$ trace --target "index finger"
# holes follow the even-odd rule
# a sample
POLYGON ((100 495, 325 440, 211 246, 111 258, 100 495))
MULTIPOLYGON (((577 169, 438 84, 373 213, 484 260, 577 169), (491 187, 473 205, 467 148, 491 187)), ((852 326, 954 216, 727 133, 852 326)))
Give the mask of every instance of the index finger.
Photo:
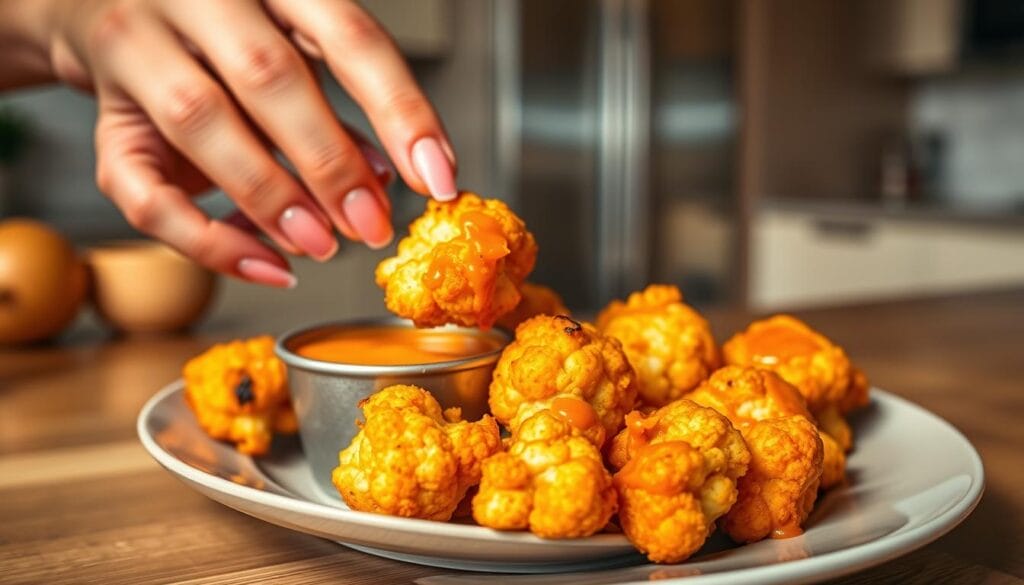
POLYGON ((366 113, 398 171, 409 186, 420 193, 429 193, 439 200, 450 200, 456 196, 455 173, 455 158, 446 133, 434 109, 421 90, 394 42, 378 23, 357 4, 347 0, 309 0, 305 2, 289 2, 285 0, 270 0, 267 4, 278 19, 314 44, 333 74, 366 113))

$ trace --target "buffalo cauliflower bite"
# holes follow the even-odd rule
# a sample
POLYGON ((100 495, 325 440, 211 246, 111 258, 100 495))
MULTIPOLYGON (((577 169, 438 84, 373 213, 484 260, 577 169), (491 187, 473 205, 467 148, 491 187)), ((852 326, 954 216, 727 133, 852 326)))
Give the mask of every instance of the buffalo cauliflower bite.
MULTIPOLYGON (((754 422, 775 418, 798 415, 814 421, 801 394, 792 386, 772 371, 760 368, 736 366, 726 366, 716 372, 696 390, 686 397, 705 406, 713 408, 728 417, 741 432, 754 422)), ((821 488, 827 489, 842 482, 845 477, 845 453, 838 443, 824 430, 820 435, 825 448, 821 488)))
POLYGON ((468 489, 479 482, 482 462, 501 449, 499 429, 494 419, 486 415, 478 422, 461 421, 458 409, 444 411, 430 393, 418 387, 397 385, 381 390, 360 403, 365 419, 352 443, 339 453, 339 466, 333 471, 332 480, 344 500, 352 509, 399 516, 448 521, 468 489))
POLYGON ((530 318, 539 315, 570 315, 569 311, 565 306, 561 297, 551 288, 525 281, 519 289, 522 297, 518 305, 511 311, 499 318, 497 325, 510 331, 514 331, 518 325, 530 318))
POLYGON ((754 422, 744 429, 744 437, 751 454, 750 470, 738 482, 738 499, 719 524, 724 532, 737 542, 746 543, 762 540, 767 537, 786 538, 801 534, 803 524, 813 508, 822 471, 822 441, 814 424, 805 416, 790 416, 754 422))
POLYGON ((616 494, 610 474, 604 467, 599 450, 571 423, 547 410, 542 410, 522 422, 511 437, 509 449, 484 461, 479 491, 472 501, 473 517, 480 525, 501 530, 529 530, 540 537, 553 539, 586 537, 604 528, 617 508, 616 494))
POLYGON ((746 330, 733 336, 723 347, 726 364, 757 366, 772 370, 798 389, 805 398, 810 411, 817 417, 823 428, 847 451, 852 445, 852 435, 842 415, 868 403, 868 383, 862 372, 852 366, 844 350, 800 320, 788 315, 777 315, 750 324, 746 330))
POLYGON ((376 282, 385 292, 386 307, 394 314, 413 320, 418 327, 430 327, 453 323, 465 326, 488 328, 502 315, 512 310, 521 300, 520 287, 534 266, 538 247, 522 220, 499 200, 484 200, 472 193, 464 193, 453 202, 430 201, 424 214, 410 224, 410 234, 399 242, 396 256, 383 260, 376 269, 376 282))
POLYGON ((265 454, 268 450, 274 433, 295 433, 298 427, 291 405, 284 365, 273 353, 274 339, 266 335, 253 338, 215 345, 202 354, 188 361, 183 370, 186 401, 194 413, 201 428, 214 439, 232 441, 240 452, 255 455, 265 454))
POLYGON ((643 446, 635 455, 613 478, 619 494, 619 520, 626 537, 654 563, 676 563, 684 560, 700 549, 713 528, 714 511, 706 511, 702 502, 707 498, 703 493, 708 474, 704 457, 684 441, 670 441, 643 446))
POLYGON ((552 410, 563 413, 585 426, 592 418, 579 401, 589 405, 593 412, 593 419, 597 424, 581 427, 583 434, 599 447, 622 427, 624 415, 633 408, 636 397, 636 383, 634 373, 617 340, 603 336, 590 324, 577 322, 565 316, 541 315, 528 320, 517 327, 515 339, 505 348, 496 365, 489 393, 489 401, 492 415, 513 431, 525 420, 540 410, 552 410))
POLYGON ((635 545, 655 562, 677 562, 686 558, 698 549, 713 530, 714 522, 731 508, 737 497, 737 480, 746 473, 750 455, 740 434, 726 417, 714 410, 681 398, 646 416, 635 410, 627 416, 627 427, 614 438, 608 455, 612 468, 620 469, 615 478, 620 497, 620 522, 625 533, 635 545))
POLYGON ((720 364, 720 355, 708 322, 699 314, 682 301, 682 296, 677 287, 666 285, 651 285, 642 291, 632 293, 625 302, 614 300, 600 313, 596 325, 601 332, 620 341, 627 356, 637 373, 639 398, 642 403, 660 407, 684 395, 709 376, 720 364))

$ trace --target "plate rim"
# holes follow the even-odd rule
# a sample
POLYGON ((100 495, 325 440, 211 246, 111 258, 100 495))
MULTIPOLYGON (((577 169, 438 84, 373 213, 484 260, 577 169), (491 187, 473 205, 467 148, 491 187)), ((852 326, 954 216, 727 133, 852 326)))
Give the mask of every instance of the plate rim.
MULTIPOLYGON (((881 564, 919 549, 945 535, 967 518, 981 501, 986 485, 983 460, 970 440, 955 426, 938 415, 908 399, 873 386, 870 391, 874 400, 880 398, 916 411, 956 437, 965 449, 971 469, 968 475, 971 483, 964 495, 949 508, 930 520, 905 532, 884 535, 876 540, 860 543, 847 548, 775 564, 667 579, 665 583, 725 583, 736 578, 755 579, 762 583, 800 583, 836 577, 881 564)), ((336 520, 380 528, 392 528, 424 536, 435 536, 441 529, 449 536, 472 538, 499 533, 506 542, 538 544, 550 542, 527 532, 496 531, 485 527, 455 524, 361 512, 277 494, 238 484, 189 465, 162 448, 146 430, 147 423, 157 405, 174 393, 184 390, 184 381, 180 378, 166 385, 148 399, 137 417, 136 432, 144 448, 160 465, 178 477, 228 495, 262 505, 312 515, 328 514, 336 520)), ((617 534, 601 534, 582 539, 561 540, 558 545, 592 547, 596 546, 621 547, 624 536, 617 534)), ((648 580, 630 580, 622 583, 644 583, 648 580)))
MULTIPOLYGON (((414 518, 402 518, 353 510, 286 496, 239 484, 196 468, 184 462, 158 445, 145 429, 146 423, 153 409, 170 395, 184 388, 184 380, 178 379, 164 387, 146 402, 137 418, 136 430, 144 448, 163 467, 178 476, 218 492, 252 501, 258 504, 316 515, 328 514, 337 519, 363 526, 393 528, 426 536, 435 536, 441 529, 449 536, 457 536, 461 538, 479 538, 481 533, 493 535, 497 533, 515 543, 543 544, 551 542, 527 532, 511 531, 499 531, 480 526, 446 523, 414 518)), ((568 546, 579 547, 608 546, 609 548, 622 546, 626 539, 620 534, 601 534, 581 539, 569 539, 558 542, 568 546)))

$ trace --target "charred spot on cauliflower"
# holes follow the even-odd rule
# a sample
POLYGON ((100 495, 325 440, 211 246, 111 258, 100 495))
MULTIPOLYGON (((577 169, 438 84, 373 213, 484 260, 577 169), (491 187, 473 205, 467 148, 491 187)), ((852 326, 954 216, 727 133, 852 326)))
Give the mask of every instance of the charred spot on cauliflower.
POLYGON ((188 361, 184 367, 185 397, 201 428, 212 438, 233 442, 241 453, 256 455, 265 454, 269 449, 274 433, 296 433, 297 423, 291 406, 284 364, 273 354, 274 340, 269 335, 215 345, 202 354, 188 361))

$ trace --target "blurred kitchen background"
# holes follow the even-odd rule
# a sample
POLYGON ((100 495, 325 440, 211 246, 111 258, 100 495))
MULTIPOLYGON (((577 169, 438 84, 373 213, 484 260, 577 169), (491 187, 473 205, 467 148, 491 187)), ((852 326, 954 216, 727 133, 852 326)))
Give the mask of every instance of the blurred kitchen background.
MULTIPOLYGON (((848 303, 1024 285, 1024 1, 996 0, 374 0, 365 3, 392 32, 445 121, 458 153, 460 187, 506 200, 522 214, 542 245, 534 280, 556 287, 574 310, 590 311, 651 281, 677 283, 695 305, 739 304, 761 310, 848 303)), ((53 223, 83 246, 104 239, 132 237, 132 230, 95 187, 92 133, 95 116, 91 98, 59 87, 0 96, 0 213, 28 215, 53 223)), ((245 319, 268 299, 317 305, 327 318, 383 312, 382 296, 371 280, 374 263, 387 254, 350 244, 328 265, 296 260, 299 290, 283 292, 227 281, 213 319, 245 319)), ((392 189, 399 233, 424 203, 399 184, 392 189)), ((326 89, 344 119, 367 131, 367 121, 334 82, 325 78, 326 89)), ((286 310, 258 317, 257 328, 289 325, 286 310)), ((213 214, 226 214, 231 207, 221 195, 203 203, 213 214)))

